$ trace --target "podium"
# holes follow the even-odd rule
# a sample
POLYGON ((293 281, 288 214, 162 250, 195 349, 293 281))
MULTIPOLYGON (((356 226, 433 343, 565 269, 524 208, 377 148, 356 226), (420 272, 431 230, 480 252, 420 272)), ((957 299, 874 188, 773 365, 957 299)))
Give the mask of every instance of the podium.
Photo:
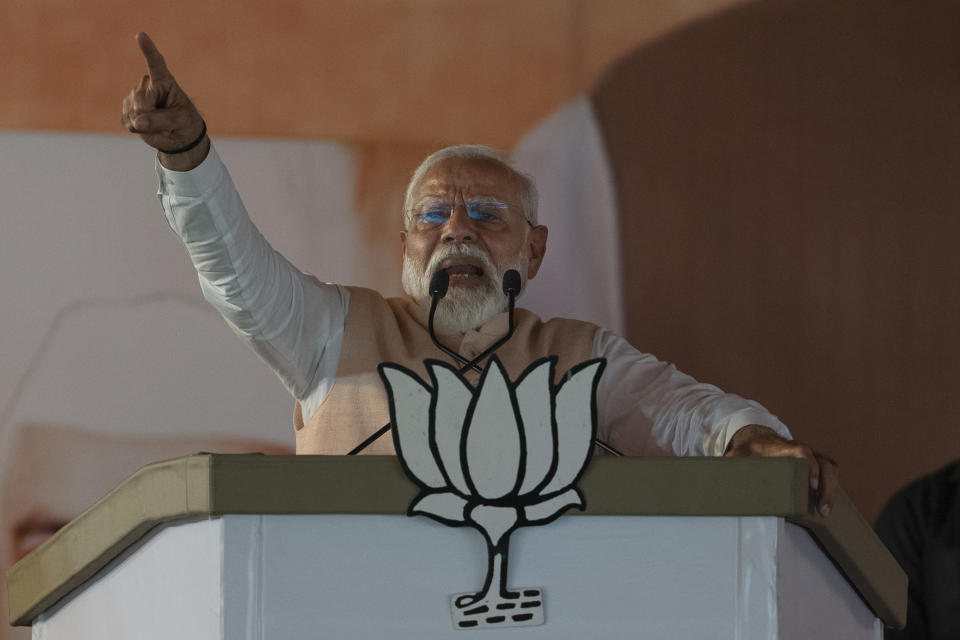
POLYGON ((407 517, 406 509, 417 490, 403 474, 396 458, 200 454, 145 466, 7 572, 9 620, 18 625, 34 625, 33 638, 48 640, 120 637, 132 640, 175 639, 277 640, 295 638, 471 638, 546 638, 749 639, 882 638, 883 625, 902 626, 906 618, 906 576, 844 494, 840 496, 828 519, 809 512, 806 463, 795 459, 725 458, 594 458, 579 484, 588 505, 545 526, 517 529, 511 536, 508 587, 541 589, 545 619, 544 625, 507 629, 456 630, 450 620, 450 596, 480 589, 487 568, 483 537, 472 528, 451 528, 422 517, 407 517))

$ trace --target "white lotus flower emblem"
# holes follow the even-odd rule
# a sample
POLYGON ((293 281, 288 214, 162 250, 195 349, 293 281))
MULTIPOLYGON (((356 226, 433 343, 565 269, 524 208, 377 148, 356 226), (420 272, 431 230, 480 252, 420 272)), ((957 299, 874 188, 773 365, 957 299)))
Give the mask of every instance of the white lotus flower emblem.
MULTIPOLYGON (((440 361, 425 361, 432 385, 427 385, 414 373, 399 365, 384 363, 378 367, 388 394, 395 447, 405 473, 422 489, 408 508, 408 515, 424 515, 451 526, 472 526, 486 538, 490 559, 488 575, 481 593, 458 597, 454 606, 463 613, 494 611, 494 599, 502 610, 523 595, 506 589, 506 564, 509 534, 519 526, 540 525, 553 521, 571 507, 585 508, 585 500, 575 485, 589 460, 596 431, 596 387, 606 361, 599 359, 584 362, 568 371, 559 385, 553 386, 556 357, 539 359, 511 384, 499 360, 493 356, 475 388, 452 367, 440 361)), ((488 626, 482 621, 509 619, 507 614, 459 620, 459 627, 488 626)), ((523 613, 517 612, 513 624, 531 624, 527 602, 523 613)))

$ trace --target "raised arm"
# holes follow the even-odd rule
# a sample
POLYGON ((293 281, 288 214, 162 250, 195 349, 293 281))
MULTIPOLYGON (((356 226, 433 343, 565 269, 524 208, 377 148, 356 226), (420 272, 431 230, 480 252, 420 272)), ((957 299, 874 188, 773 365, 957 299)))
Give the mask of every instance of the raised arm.
POLYGON ((187 171, 200 165, 209 152, 210 144, 203 118, 168 69, 162 55, 148 35, 142 32, 136 35, 136 39, 147 65, 148 73, 142 77, 139 83, 123 101, 121 121, 128 130, 139 135, 146 144, 158 150, 160 163, 166 168, 177 171, 187 171))
POLYGON ((344 288, 319 282, 299 271, 270 246, 251 221, 227 171, 212 145, 199 112, 171 75, 153 41, 144 33, 137 34, 137 42, 147 63, 148 73, 123 101, 122 123, 158 151, 159 198, 171 228, 179 236, 198 274, 203 295, 235 330, 273 369, 308 414, 322 402, 332 382, 338 362, 341 336, 349 297, 344 288))

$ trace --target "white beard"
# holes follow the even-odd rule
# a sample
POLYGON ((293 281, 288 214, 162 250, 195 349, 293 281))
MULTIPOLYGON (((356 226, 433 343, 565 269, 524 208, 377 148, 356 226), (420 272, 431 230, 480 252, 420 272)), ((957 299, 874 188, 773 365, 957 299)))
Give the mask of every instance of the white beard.
POLYGON ((498 268, 486 253, 474 245, 442 245, 430 259, 427 266, 404 255, 402 270, 402 285, 404 290, 421 307, 429 309, 431 302, 429 291, 430 281, 441 261, 452 256, 467 256, 477 258, 482 264, 484 282, 478 287, 450 287, 446 295, 438 304, 434 318, 434 325, 440 331, 446 333, 462 333, 479 327, 496 315, 507 309, 508 297, 502 291, 503 274, 513 268, 521 274, 521 292, 525 286, 527 259, 525 250, 498 268))

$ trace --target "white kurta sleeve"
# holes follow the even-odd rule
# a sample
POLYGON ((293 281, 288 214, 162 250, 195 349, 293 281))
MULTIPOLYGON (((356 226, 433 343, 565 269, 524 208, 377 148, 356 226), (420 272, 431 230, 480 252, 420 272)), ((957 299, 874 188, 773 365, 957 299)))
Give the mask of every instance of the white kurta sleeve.
POLYGON ((657 455, 718 456, 723 454, 730 439, 738 429, 750 424, 767 426, 786 438, 792 437, 786 426, 758 403, 725 392, 713 385, 701 383, 652 355, 639 352, 624 339, 600 328, 594 340, 594 357, 604 357, 608 360, 597 390, 599 437, 627 455, 657 455))
POLYGON ((188 172, 169 171, 157 162, 159 185, 158 195, 170 226, 181 239, 197 271, 203 295, 222 315, 230 326, 273 368, 289 391, 309 409, 319 406, 332 384, 338 362, 348 301, 348 291, 336 285, 322 283, 298 270, 270 246, 250 219, 225 167, 213 147, 201 165, 188 172))

